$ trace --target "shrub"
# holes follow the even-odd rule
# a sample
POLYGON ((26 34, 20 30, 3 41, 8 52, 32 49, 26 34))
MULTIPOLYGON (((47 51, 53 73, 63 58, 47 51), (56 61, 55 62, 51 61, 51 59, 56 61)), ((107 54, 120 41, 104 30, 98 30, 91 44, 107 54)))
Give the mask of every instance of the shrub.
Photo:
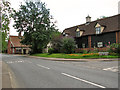
POLYGON ((53 43, 52 48, 54 49, 54 53, 60 53, 61 48, 62 44, 62 42, 60 38, 54 38, 52 41, 52 45, 53 43))
POLYGON ((115 43, 111 44, 108 48, 108 52, 113 53, 118 53, 119 55, 120 51, 120 43, 115 43))
POLYGON ((49 48, 48 51, 49 54, 51 54, 55 51, 54 50, 53 48, 49 48))
POLYGON ((83 50, 82 53, 87 54, 89 52, 87 50, 83 50))
POLYGON ((73 38, 67 37, 62 39, 62 43, 61 52, 69 54, 74 52, 75 50, 75 42, 73 38))

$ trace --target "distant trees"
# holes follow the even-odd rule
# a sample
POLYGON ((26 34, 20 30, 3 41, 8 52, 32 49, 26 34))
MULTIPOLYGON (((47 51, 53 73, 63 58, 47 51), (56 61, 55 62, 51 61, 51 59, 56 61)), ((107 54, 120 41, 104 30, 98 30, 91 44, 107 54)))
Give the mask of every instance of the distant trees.
POLYGON ((32 53, 41 53, 43 48, 45 48, 48 43, 52 37, 52 33, 58 31, 55 27, 56 27, 54 22, 52 22, 52 18, 53 19, 51 15, 50 14, 50 10, 46 8, 46 7, 45 3, 39 2, 34 2, 28 1, 30 2, 26 2, 25 5, 20 5, 20 7, 19 11, 14 11, 13 17, 15 22, 14 27, 19 32, 24 32, 24 38, 21 42, 24 44, 29 45, 31 45, 32 53))
POLYGON ((105 18, 107 18, 107 16, 100 16, 100 18, 97 18, 97 20, 105 18))
POLYGON ((0 19, 1 23, 0 21, 1 24, 0 27, 1 25, 0 30, 1 28, 0 32, 2 37, 2 41, 0 43, 2 42, 2 51, 4 52, 7 48, 7 41, 10 28, 9 26, 11 18, 12 18, 12 14, 13 10, 10 6, 10 2, 9 2, 6 0, 2 0, 2 2, 0 6, 0 15, 1 13, 0 17, 1 21, 0 19))

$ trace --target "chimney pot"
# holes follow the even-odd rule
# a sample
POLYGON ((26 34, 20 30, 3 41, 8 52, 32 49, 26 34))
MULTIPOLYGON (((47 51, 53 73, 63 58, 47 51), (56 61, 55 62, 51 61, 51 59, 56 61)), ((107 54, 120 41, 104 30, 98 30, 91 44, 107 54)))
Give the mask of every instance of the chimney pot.
POLYGON ((86 18, 86 23, 90 23, 91 21, 91 17, 88 15, 86 18))

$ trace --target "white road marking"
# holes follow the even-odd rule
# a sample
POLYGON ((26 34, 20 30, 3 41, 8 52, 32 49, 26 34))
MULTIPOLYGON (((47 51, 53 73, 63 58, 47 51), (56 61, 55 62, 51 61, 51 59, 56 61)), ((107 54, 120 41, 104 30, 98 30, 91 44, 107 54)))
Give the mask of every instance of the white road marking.
POLYGON ((8 71, 11 83, 11 87, 13 88, 13 82, 12 84, 13 79, 11 73, 9 72, 8 71))
POLYGON ((13 63, 11 60, 10 62, 6 62, 9 63, 13 63))
POLYGON ((30 61, 28 61, 28 63, 33 63, 30 61))
POLYGON ((9 62, 5 62, 8 63, 21 63, 25 61, 7 61, 9 62))
POLYGON ((113 66, 115 67, 105 68, 102 70, 109 71, 118 72, 118 66, 113 66))
POLYGON ((60 73, 62 74, 69 77, 73 78, 77 80, 79 80, 92 85, 102 88, 107 88, 103 86, 89 81, 82 79, 79 78, 65 73, 60 73))
POLYGON ((36 64, 39 66, 46 69, 51 69, 47 67, 39 64, 36 64))

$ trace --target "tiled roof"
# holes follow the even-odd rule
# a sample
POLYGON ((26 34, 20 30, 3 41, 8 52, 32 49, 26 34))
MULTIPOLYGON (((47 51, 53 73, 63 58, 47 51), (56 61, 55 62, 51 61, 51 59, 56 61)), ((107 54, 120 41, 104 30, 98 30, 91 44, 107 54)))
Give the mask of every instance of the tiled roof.
POLYGON ((96 33, 95 26, 98 22, 101 26, 104 26, 105 27, 102 33, 111 32, 120 30, 120 26, 119 28, 120 24, 119 22, 120 22, 119 18, 120 20, 120 14, 117 15, 105 18, 90 22, 87 26, 87 24, 83 24, 75 26, 68 28, 66 28, 63 32, 67 33, 65 32, 69 33, 70 36, 75 37, 76 35, 76 29, 79 27, 80 30, 84 30, 84 32, 82 36, 91 35, 97 34, 96 33))
MULTIPOLYGON (((13 45, 13 47, 30 47, 28 45, 24 45, 20 43, 21 39, 20 40, 19 36, 10 36, 9 39, 10 37, 10 41, 13 45)), ((23 37, 22 36, 22 38, 23 38, 23 37)))

